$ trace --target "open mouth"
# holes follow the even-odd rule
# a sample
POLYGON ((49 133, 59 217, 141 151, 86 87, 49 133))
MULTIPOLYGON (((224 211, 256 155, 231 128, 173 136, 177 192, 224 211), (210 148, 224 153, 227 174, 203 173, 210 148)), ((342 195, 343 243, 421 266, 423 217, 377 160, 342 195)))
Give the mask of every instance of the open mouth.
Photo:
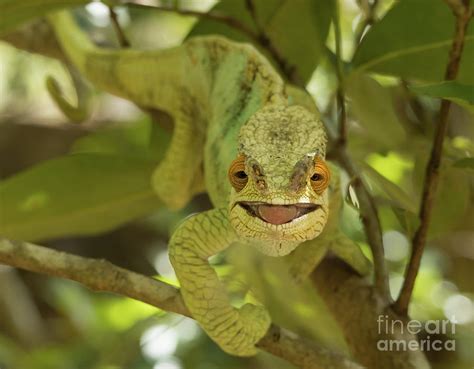
POLYGON ((287 205, 275 205, 262 202, 239 202, 238 205, 245 209, 250 215, 259 218, 265 222, 276 225, 285 224, 316 210, 322 206, 310 203, 299 203, 287 205))

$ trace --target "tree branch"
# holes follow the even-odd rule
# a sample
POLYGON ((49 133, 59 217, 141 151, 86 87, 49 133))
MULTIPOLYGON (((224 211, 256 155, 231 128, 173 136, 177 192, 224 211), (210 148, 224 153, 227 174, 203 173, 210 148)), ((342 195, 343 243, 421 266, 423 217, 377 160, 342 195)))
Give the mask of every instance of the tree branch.
MULTIPOLYGON (((412 241, 412 250, 409 262, 406 269, 404 283, 397 300, 394 305, 394 310, 401 315, 407 315, 408 311, 408 307, 412 294, 415 282, 419 269, 425 245, 438 183, 441 163, 444 139, 447 133, 448 121, 448 117, 451 104, 449 100, 443 99, 441 103, 438 125, 437 124, 430 156, 426 169, 422 198, 419 214, 419 218, 420 222, 412 241)), ((454 80, 458 73, 461 58, 464 45, 466 31, 470 20, 472 16, 472 9, 470 6, 470 0, 445 0, 452 9, 456 17, 455 32, 449 56, 449 61, 445 73, 445 80, 454 80)))
POLYGON ((183 302, 178 290, 173 286, 127 270, 114 265, 105 260, 90 259, 58 251, 28 243, 0 238, 0 263, 42 274, 69 279, 80 283, 95 291, 110 292, 129 297, 149 304, 164 310, 188 316, 189 313, 183 302))
POLYGON ((122 48, 127 48, 131 46, 131 45, 124 33, 122 28, 119 23, 117 14, 113 8, 112 6, 108 6, 109 14, 110 19, 117 37, 119 44, 122 48))
POLYGON ((266 335, 257 345, 257 346, 274 355, 285 359, 303 369, 364 369, 364 367, 354 362, 342 355, 331 351, 313 343, 311 344, 299 338, 295 338, 290 334, 287 333, 282 329, 274 325, 272 325, 266 335))
POLYGON ((406 328, 407 320, 396 315, 386 303, 384 298, 379 294, 368 280, 359 276, 354 270, 336 258, 325 258, 312 274, 311 278, 319 294, 338 323, 345 337, 352 355, 359 363, 369 369, 429 369, 430 366, 422 350, 388 350, 380 349, 380 343, 392 341, 404 342, 416 341, 417 337, 410 334, 410 331, 406 328), (387 325, 379 323, 382 319, 387 325))
POLYGON ((338 141, 341 146, 345 146, 347 138, 347 134, 346 121, 347 117, 345 105, 345 89, 343 65, 342 54, 342 46, 340 22, 340 5, 336 0, 335 7, 335 11, 333 17, 335 40, 336 66, 336 74, 338 82, 338 87, 336 97, 337 97, 338 117, 338 123, 339 132, 338 141))
POLYGON ((263 27, 261 25, 258 18, 253 0, 245 0, 246 7, 251 16, 252 19, 258 32, 260 33, 264 33, 263 27))
MULTIPOLYGON (((336 96, 338 109, 338 137, 332 139, 334 146, 331 153, 348 174, 351 179, 360 204, 360 214, 369 246, 370 246, 374 260, 375 287, 388 304, 390 300, 390 294, 388 280, 388 275, 385 262, 381 227, 376 205, 359 174, 360 171, 349 157, 346 147, 347 141, 347 115, 345 107, 345 93, 344 76, 342 56, 342 45, 339 14, 339 6, 336 1, 336 10, 334 14, 335 45, 336 57, 335 66, 338 83, 338 87, 336 96)), ((367 6, 371 9, 376 7, 377 0, 370 6, 367 2, 367 6)))
POLYGON ((349 176, 352 180, 352 184, 359 200, 360 210, 360 215, 369 246, 370 246, 374 261, 374 273, 375 287, 378 292, 384 299, 387 303, 391 300, 388 279, 388 274, 385 262, 381 226, 377 209, 375 202, 365 185, 360 175, 360 171, 351 160, 344 146, 340 146, 334 151, 335 157, 338 162, 346 171, 349 176))
MULTIPOLYGON (((257 32, 239 20, 234 17, 212 11, 208 12, 204 12, 157 5, 152 5, 130 2, 125 2, 121 4, 130 8, 151 9, 168 12, 176 13, 185 16, 192 16, 211 20, 222 23, 241 32, 258 45, 269 53, 287 80, 294 84, 304 88, 304 84, 297 75, 296 68, 288 63, 260 26, 260 23, 256 23, 257 32)), ((255 17, 255 10, 252 3, 252 10, 249 9, 252 17, 255 17)))
MULTIPOLYGON (((178 289, 164 282, 118 267, 107 261, 81 257, 25 242, 13 241, 0 237, 0 262, 15 267, 47 275, 69 279, 80 283, 94 291, 110 292, 135 299, 167 311, 191 317, 183 301, 178 289)), ((299 338, 295 338, 280 327, 272 325, 268 332, 258 343, 258 347, 290 362, 303 369, 363 369, 363 367, 341 355, 330 351, 322 347, 299 338)))
MULTIPOLYGON (((156 108, 152 108, 144 106, 137 105, 139 108, 149 115, 153 123, 158 125, 166 131, 168 132, 172 132, 174 128, 174 121, 172 117, 164 111, 156 108)), ((119 43, 120 48, 130 48, 131 44, 126 36, 124 31, 119 22, 117 14, 112 6, 108 6, 109 12, 109 16, 119 43)))
POLYGON ((443 0, 453 11, 456 17, 463 17, 464 14, 466 9, 469 8, 469 4, 470 0, 443 0))

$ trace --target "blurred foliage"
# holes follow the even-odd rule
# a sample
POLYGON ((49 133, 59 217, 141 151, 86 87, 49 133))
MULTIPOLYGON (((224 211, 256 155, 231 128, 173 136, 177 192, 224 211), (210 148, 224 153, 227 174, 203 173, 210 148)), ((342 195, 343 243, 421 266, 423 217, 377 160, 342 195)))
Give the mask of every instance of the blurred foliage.
MULTIPOLYGON (((299 77, 306 81, 310 78, 325 50, 325 44, 331 22, 331 15, 334 10, 334 0, 321 1, 301 0, 254 0, 255 12, 258 16, 258 26, 253 21, 250 13, 246 8, 246 1, 221 1, 212 10, 232 15, 239 15, 238 19, 256 33, 262 28, 271 41, 277 45, 280 53, 290 66, 298 71, 299 77)), ((238 41, 256 42, 244 36, 241 32, 222 23, 207 19, 199 22, 192 30, 189 35, 190 37, 199 35, 212 34, 219 34, 238 41)), ((260 50, 267 54, 265 48, 260 47, 260 50)))
POLYGON ((460 83, 456 81, 448 81, 435 84, 430 84, 414 86, 411 86, 411 90, 419 94, 433 97, 444 98, 452 101, 462 106, 466 107, 470 109, 474 109, 474 85, 467 85, 460 83))
MULTIPOLYGON (((454 30, 454 18, 451 11, 444 2, 428 0, 414 0, 410 1, 399 1, 381 21, 376 23, 361 44, 354 58, 354 69, 370 71, 418 80, 439 81, 444 78, 444 71, 448 61, 448 57, 454 30)), ((467 83, 473 83, 472 68, 472 63, 474 56, 474 45, 472 41, 474 34, 474 27, 471 25, 467 33, 467 40, 466 45, 458 79, 467 83)))
MULTIPOLYGON (((356 40, 359 27, 365 20, 364 1, 339 0, 348 116, 348 142, 351 155, 358 164, 380 211, 393 296, 397 294, 409 252, 409 243, 417 223, 417 213, 426 163, 442 97, 453 101, 437 199, 429 235, 429 242, 417 282, 410 316, 420 320, 456 318, 456 352, 428 353, 434 369, 471 369, 474 362, 474 283, 474 223, 473 188, 474 126, 473 106, 474 25, 469 28, 460 74, 457 81, 441 83, 455 23, 449 7, 441 0, 379 0, 375 15, 377 22, 365 32, 359 45, 356 40)), ((149 176, 166 149, 170 133, 160 128, 159 122, 125 101, 97 91, 55 61, 1 44, 0 57, 0 234, 16 238, 41 241, 52 247, 90 257, 107 258, 116 264, 176 283, 165 252, 169 234, 186 215, 209 208, 207 196, 198 196, 185 210, 173 213, 161 207, 151 190, 149 176), (66 101, 77 101, 88 88, 91 112, 80 125, 73 125, 64 117, 46 90, 47 76, 57 80, 66 101)), ((135 301, 107 295, 94 294, 76 284, 0 267, 0 369, 110 369, 114 368, 149 369, 292 368, 288 364, 263 352, 253 359, 236 359, 221 352, 191 320, 167 314, 135 301)), ((255 32, 263 30, 284 59, 306 83, 330 128, 336 129, 335 93, 337 86, 332 18, 335 4, 334 0, 254 0, 257 25, 242 0, 209 1, 171 0, 159 4, 201 11, 213 10, 234 17, 255 32)), ((339 332, 313 290, 293 288, 275 260, 260 260, 256 254, 231 251, 213 260, 219 274, 232 291, 236 304, 255 297, 247 288, 260 285, 260 298, 272 306, 272 314, 280 325, 343 350, 339 332)), ((196 19, 172 13, 118 6, 116 10, 122 27, 134 47, 163 48, 179 44, 186 36, 218 34, 238 40, 256 43, 234 28, 209 19, 196 19)), ((89 3, 85 1, 0 0, 0 36, 18 29, 51 10, 89 3)), ((98 43, 117 45, 107 7, 97 1, 76 9, 76 17, 98 43)), ((342 180, 348 200, 344 206, 342 226, 347 235, 367 249, 349 177, 342 180)), ((271 53, 263 52, 279 68, 271 53)))
POLYGON ((70 6, 75 6, 88 3, 88 0, 58 0, 52 1, 34 0, 24 1, 0 0, 0 34, 5 33, 11 30, 15 27, 27 21, 42 15, 45 15, 49 12, 70 6))

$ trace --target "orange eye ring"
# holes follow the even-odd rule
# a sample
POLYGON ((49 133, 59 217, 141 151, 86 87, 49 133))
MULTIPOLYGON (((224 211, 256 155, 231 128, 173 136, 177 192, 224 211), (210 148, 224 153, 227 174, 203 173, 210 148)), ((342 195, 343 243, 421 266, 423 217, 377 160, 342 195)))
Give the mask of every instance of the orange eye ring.
POLYGON ((313 190, 318 194, 322 194, 329 184, 331 176, 330 170, 325 161, 319 158, 315 158, 314 163, 314 173, 310 179, 313 190))
POLYGON ((229 168, 228 175, 229 180, 234 189, 238 192, 242 190, 246 185, 248 181, 248 177, 245 171, 245 162, 246 158, 243 154, 239 154, 235 160, 231 164, 229 168))

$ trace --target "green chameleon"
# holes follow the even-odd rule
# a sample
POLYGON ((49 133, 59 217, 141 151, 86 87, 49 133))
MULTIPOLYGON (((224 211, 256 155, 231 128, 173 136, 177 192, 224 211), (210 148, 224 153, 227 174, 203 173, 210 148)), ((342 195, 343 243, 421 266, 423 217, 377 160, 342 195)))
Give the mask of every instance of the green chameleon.
POLYGON ((308 275, 330 249, 361 273, 366 273, 371 266, 357 246, 342 235, 337 226, 341 197, 336 170, 325 161, 326 137, 323 125, 310 99, 304 93, 286 85, 267 60, 251 45, 232 42, 222 37, 213 36, 190 39, 177 48, 155 51, 102 49, 95 46, 66 13, 59 13, 50 18, 60 43, 71 61, 85 77, 101 89, 126 98, 143 107, 163 109, 174 117, 174 129, 168 152, 153 173, 152 184, 158 196, 170 209, 180 209, 197 193, 207 191, 215 209, 189 217, 176 229, 169 242, 169 255, 181 286, 181 293, 192 315, 212 339, 226 352, 243 357, 256 354, 255 345, 268 329, 271 321, 267 310, 262 306, 247 304, 238 309, 232 306, 226 291, 208 261, 209 257, 222 251, 235 242, 256 248, 266 255, 282 257, 287 255, 290 271, 296 282, 308 275))

